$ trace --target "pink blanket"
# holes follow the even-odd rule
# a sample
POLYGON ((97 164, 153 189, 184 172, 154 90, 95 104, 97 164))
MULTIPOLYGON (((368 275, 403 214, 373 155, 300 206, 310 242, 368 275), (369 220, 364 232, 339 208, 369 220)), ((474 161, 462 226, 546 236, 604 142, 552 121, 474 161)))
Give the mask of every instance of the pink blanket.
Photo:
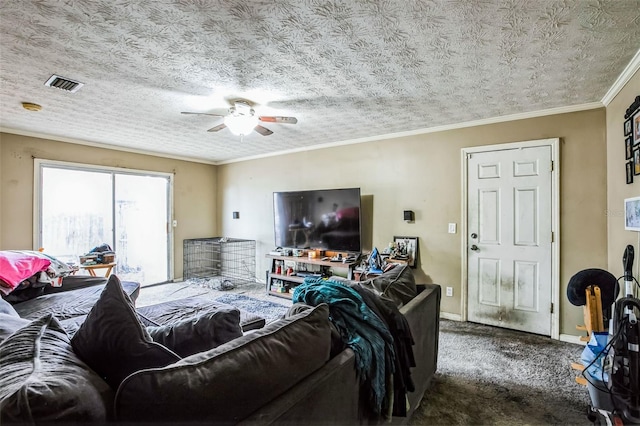
POLYGON ((47 269, 52 262, 44 257, 17 251, 0 251, 0 279, 8 285, 11 291, 24 280, 39 272, 47 269))

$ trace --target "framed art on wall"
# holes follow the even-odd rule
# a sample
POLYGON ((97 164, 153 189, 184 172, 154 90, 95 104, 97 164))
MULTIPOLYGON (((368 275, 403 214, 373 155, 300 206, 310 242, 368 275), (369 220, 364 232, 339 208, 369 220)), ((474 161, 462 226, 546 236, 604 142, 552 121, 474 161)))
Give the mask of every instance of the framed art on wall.
POLYGON ((406 256, 407 264, 411 267, 416 267, 416 261, 418 249, 418 237, 393 236, 393 240, 395 247, 394 251, 398 254, 393 256, 399 258, 406 256))
POLYGON ((632 197, 624 200, 625 206, 624 205, 625 217, 625 230, 637 231, 640 232, 640 197, 632 197))
POLYGON ((635 146, 640 144, 640 109, 637 109, 632 118, 633 145, 635 146))
POLYGON ((632 184, 634 180, 633 176, 640 175, 640 95, 638 95, 630 106, 626 110, 624 116, 624 132, 625 154, 625 176, 626 184, 632 184))

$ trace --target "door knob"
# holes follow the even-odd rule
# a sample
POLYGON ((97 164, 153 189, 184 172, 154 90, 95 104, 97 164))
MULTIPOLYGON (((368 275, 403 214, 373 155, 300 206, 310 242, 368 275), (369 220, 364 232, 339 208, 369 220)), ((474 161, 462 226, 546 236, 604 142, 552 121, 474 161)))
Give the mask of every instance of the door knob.
POLYGON ((478 246, 474 244, 475 245, 473 245, 469 248, 474 251, 478 251, 479 250, 478 246))
POLYGON ((478 236, 477 233, 473 233, 469 236, 473 239, 477 239, 478 236))

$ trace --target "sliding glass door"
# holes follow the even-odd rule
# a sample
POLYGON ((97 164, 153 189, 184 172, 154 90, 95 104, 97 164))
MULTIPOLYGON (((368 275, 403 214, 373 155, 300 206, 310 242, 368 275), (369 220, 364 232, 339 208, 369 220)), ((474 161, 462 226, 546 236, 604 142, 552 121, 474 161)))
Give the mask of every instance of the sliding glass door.
POLYGON ((168 205, 168 182, 166 178, 150 176, 128 175, 119 174, 115 176, 115 244, 118 264, 117 269, 119 276, 126 276, 131 280, 146 283, 155 283, 168 281, 168 237, 167 232, 169 228, 168 205))
POLYGON ((164 282, 170 279, 171 237, 169 224, 170 216, 171 175, 92 167, 40 161, 36 169, 39 175, 38 201, 37 246, 44 248, 45 252, 68 262, 78 263, 80 257, 98 245, 108 244, 116 254, 115 273, 123 280, 140 281, 143 285, 164 282))

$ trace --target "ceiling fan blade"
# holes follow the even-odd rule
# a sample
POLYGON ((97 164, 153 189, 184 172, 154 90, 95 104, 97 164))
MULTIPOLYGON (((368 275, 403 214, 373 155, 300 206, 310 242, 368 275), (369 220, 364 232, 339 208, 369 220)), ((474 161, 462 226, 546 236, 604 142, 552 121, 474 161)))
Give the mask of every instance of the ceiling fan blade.
POLYGON ((216 132, 221 130, 227 127, 226 124, 222 123, 218 125, 211 128, 206 131, 210 132, 216 132))
POLYGON ((276 116, 260 116, 259 119, 260 121, 267 122, 279 123, 288 124, 296 124, 298 120, 294 117, 276 116))
POLYGON ((194 115, 206 115, 211 116, 222 117, 225 115, 209 113, 190 112, 181 112, 181 114, 194 115))
POLYGON ((257 125, 254 129, 255 131, 264 136, 268 136, 272 134, 273 132, 270 130, 260 125, 257 125))

